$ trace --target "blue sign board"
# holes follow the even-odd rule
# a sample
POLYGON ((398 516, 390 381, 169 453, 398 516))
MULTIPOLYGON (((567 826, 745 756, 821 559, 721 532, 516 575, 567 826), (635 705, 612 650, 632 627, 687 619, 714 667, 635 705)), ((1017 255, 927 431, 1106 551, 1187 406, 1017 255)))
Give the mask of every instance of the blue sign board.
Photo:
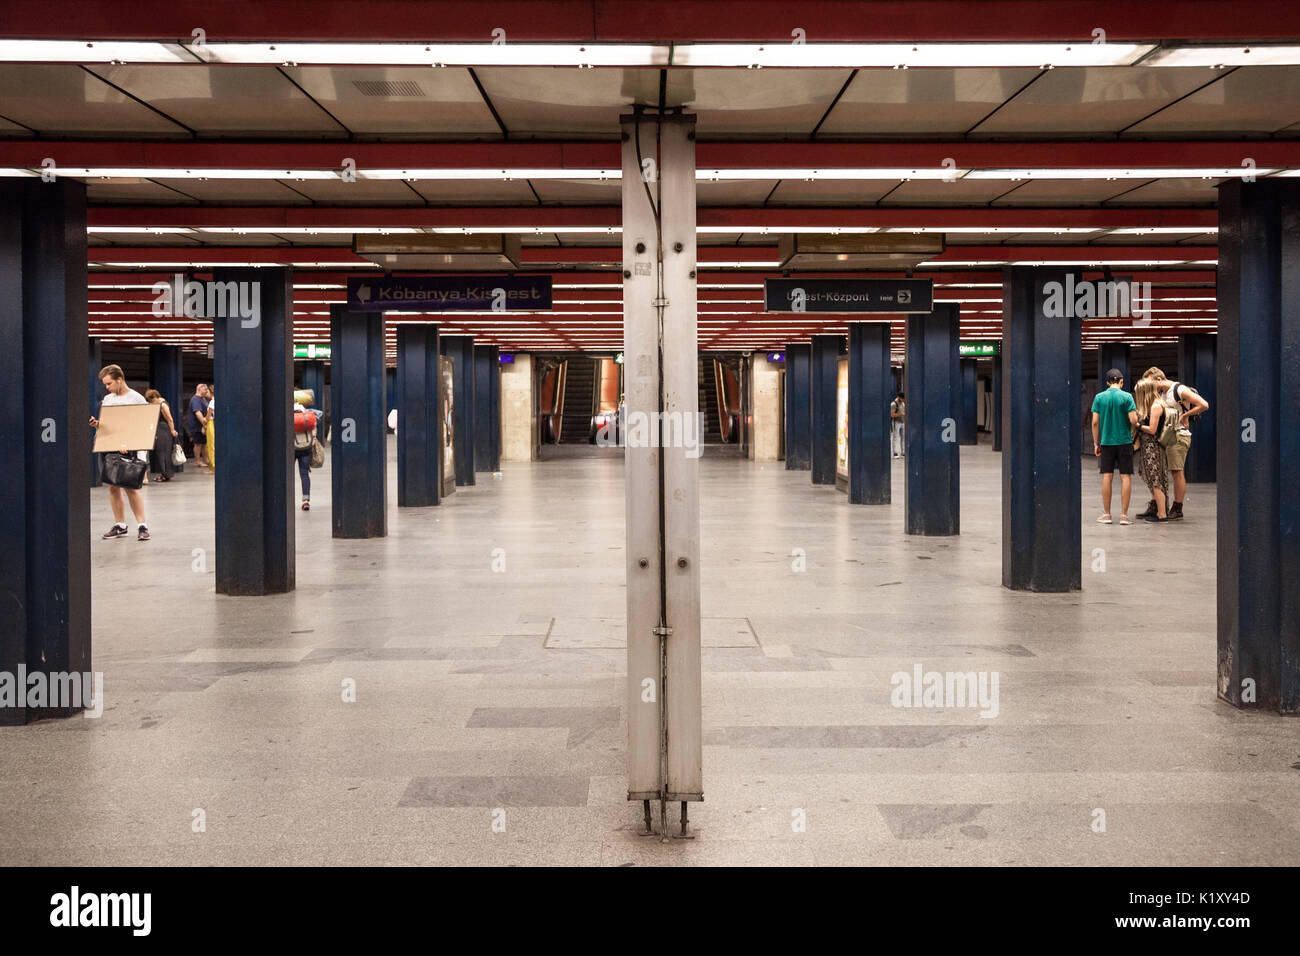
POLYGON ((552 309, 552 284, 550 275, 525 276, 389 275, 380 277, 353 277, 348 280, 348 308, 353 311, 408 311, 431 312, 471 311, 548 311, 552 309))
POLYGON ((903 314, 928 313, 933 310, 933 280, 872 278, 770 278, 765 280, 765 307, 768 312, 851 313, 886 313, 903 314))

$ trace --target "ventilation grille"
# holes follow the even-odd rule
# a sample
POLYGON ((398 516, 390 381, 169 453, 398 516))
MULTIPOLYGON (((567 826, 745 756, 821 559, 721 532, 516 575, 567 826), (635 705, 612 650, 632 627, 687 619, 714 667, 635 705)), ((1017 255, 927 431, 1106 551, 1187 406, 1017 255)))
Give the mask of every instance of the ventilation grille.
POLYGON ((426 93, 417 82, 408 80, 402 81, 372 80, 353 80, 353 86, 365 97, 413 97, 424 98, 426 93))

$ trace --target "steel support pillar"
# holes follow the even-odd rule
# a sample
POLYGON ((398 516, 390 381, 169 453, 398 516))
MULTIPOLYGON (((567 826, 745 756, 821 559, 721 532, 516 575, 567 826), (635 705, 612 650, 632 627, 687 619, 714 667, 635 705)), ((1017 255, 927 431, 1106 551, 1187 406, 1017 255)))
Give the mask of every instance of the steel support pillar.
POLYGON ((1194 388, 1210 405, 1209 411, 1191 420, 1192 441, 1184 467, 1184 475, 1188 482, 1214 482, 1216 478, 1216 411, 1217 406, 1216 369, 1217 335, 1196 333, 1179 336, 1179 365, 1178 380, 1194 388))
POLYGON ((386 536, 386 473, 387 451, 385 343, 383 312, 350 312, 345 305, 332 305, 331 310, 331 399, 333 439, 331 443, 332 536, 336 538, 370 538, 386 536))
POLYGON ((1003 333, 1001 359, 1003 369, 1002 580, 1008 589, 1057 592, 1081 588, 1081 489, 1082 471, 1081 396, 1081 319, 1054 314, 1051 283, 1066 284, 1066 271, 1035 268, 1004 268, 1003 273, 1003 333))
POLYGON ((809 470, 811 466, 811 345, 806 343, 788 344, 785 350, 785 450, 787 470, 809 470))
POLYGON ((327 408, 327 397, 325 391, 325 363, 321 360, 310 360, 302 363, 302 388, 311 391, 314 397, 312 406, 323 411, 327 408))
POLYGON ((932 313, 906 316, 906 368, 905 473, 906 533, 924 535, 954 535, 959 533, 959 451, 957 422, 960 379, 958 348, 960 314, 957 304, 936 302, 932 313))
POLYGON ((476 420, 474 429, 475 447, 474 463, 476 471, 491 473, 500 472, 501 445, 499 348, 495 345, 475 345, 474 350, 474 384, 475 400, 474 409, 476 420))
MULTIPOLYGON (((1216 415, 1217 533, 1218 696, 1236 706, 1266 709, 1291 714, 1300 711, 1300 508, 1295 490, 1300 480, 1300 269, 1300 180, 1248 182, 1229 180, 1219 187, 1218 334, 1215 403, 1203 417, 1216 415)), ((1193 425, 1193 449, 1198 439, 1198 425, 1193 425)))
POLYGON ((976 358, 960 358, 960 400, 958 420, 958 437, 960 445, 974 445, 978 443, 977 413, 978 372, 976 358))
POLYGON ((216 592, 231 595, 259 595, 288 592, 295 588, 295 487, 297 480, 292 448, 292 332, 293 302, 291 269, 277 268, 226 268, 213 270, 213 282, 228 290, 237 290, 234 298, 257 303, 252 316, 230 308, 225 315, 212 316, 214 331, 214 375, 217 406, 213 417, 215 445, 215 493, 216 592))
POLYGON ((889 407, 895 396, 890 365, 890 325, 886 322, 850 322, 848 349, 848 444, 849 500, 855 504, 889 504, 891 500, 891 423, 889 407))
POLYGON ((452 359, 454 367, 453 378, 453 452, 456 486, 474 486, 475 482, 475 396, 473 358, 474 352, 473 337, 462 335, 443 335, 441 339, 442 353, 452 359))
POLYGON ((1097 346, 1097 392, 1106 389, 1106 375, 1110 368, 1117 368, 1124 376, 1124 390, 1133 393, 1136 381, 1131 375, 1131 346, 1126 343, 1104 343, 1097 346))
POLYGON ((627 618, 628 798, 648 801, 660 804, 661 832, 667 830, 666 803, 681 802, 684 832, 686 802, 703 800, 702 774, 698 453, 701 436, 698 396, 694 118, 678 113, 660 115, 638 114, 622 117, 622 201, 625 337, 626 427, 627 618))
POLYGON ((813 335, 811 349, 810 401, 811 407, 811 476, 813 484, 834 486, 836 482, 837 432, 837 380, 839 355, 843 348, 843 337, 838 335, 813 335))
POLYGON ((443 396, 441 392, 439 325, 400 323, 396 327, 397 356, 396 379, 397 395, 388 399, 398 410, 397 447, 398 507, 421 507, 437 505, 441 502, 443 396))
MULTIPOLYGON (((183 385, 183 354, 180 346, 153 345, 149 347, 150 386, 158 391, 169 406, 177 432, 181 432, 184 426, 183 385)), ((173 466, 177 473, 183 472, 183 466, 173 466)))
POLYGON ((993 359, 991 383, 992 395, 992 427, 991 450, 995 452, 1002 452, 1002 365, 1000 351, 993 359))
POLYGON ((4 607, 0 636, 0 671, 9 681, 8 693, 0 698, 0 724, 24 724, 41 718, 68 716, 89 705, 81 692, 93 689, 93 681, 59 679, 69 687, 68 697, 33 696, 26 675, 43 674, 47 690, 57 675, 87 675, 91 666, 90 510, 86 468, 90 447, 90 404, 80 372, 87 355, 86 189, 78 182, 0 179, 0 379, 5 382, 6 397, 0 404, 0 460, 6 464, 6 480, 0 484, 0 606, 4 607))

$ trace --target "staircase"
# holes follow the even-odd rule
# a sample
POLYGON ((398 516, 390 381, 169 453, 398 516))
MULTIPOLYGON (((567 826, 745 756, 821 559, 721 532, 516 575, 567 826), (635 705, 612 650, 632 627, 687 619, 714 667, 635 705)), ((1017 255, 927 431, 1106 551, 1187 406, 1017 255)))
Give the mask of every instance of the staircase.
POLYGON ((722 444, 722 438, 716 388, 714 361, 711 357, 701 356, 698 363, 699 395, 699 408, 704 416, 704 432, 702 438, 703 444, 722 444))
POLYGON ((582 355, 567 359, 567 364, 560 443, 571 444, 589 443, 591 438, 591 422, 594 410, 595 388, 595 361, 582 355))

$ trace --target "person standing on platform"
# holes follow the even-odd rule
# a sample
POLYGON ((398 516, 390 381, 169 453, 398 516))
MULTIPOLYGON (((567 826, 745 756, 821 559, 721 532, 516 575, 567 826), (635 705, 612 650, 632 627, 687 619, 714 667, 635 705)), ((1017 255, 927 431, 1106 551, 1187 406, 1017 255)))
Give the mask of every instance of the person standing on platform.
POLYGON ((905 404, 904 395, 901 391, 897 393, 896 398, 890 405, 891 435, 891 448, 892 458, 904 458, 904 440, 905 404))
POLYGON ((1117 467, 1121 475, 1121 525, 1133 524, 1128 512, 1131 495, 1131 479, 1133 468, 1133 428, 1137 422, 1138 414, 1133 396, 1123 389, 1123 374, 1113 367, 1106 374, 1107 389, 1096 396, 1092 404, 1092 428, 1095 456, 1100 459, 1103 512, 1097 519, 1099 523, 1112 524, 1111 507, 1113 474, 1117 467))
POLYGON ((214 426, 215 410, 215 396, 213 387, 209 386, 207 390, 208 404, 205 426, 205 433, 207 461, 210 469, 215 470, 215 430, 214 426))
POLYGON ((153 449, 150 453, 151 472, 158 475, 154 482, 167 482, 174 476, 174 466, 172 459, 173 446, 178 435, 168 404, 156 389, 149 389, 145 394, 146 401, 151 404, 159 404, 161 408, 153 449))
MULTIPOLYGON (((129 531, 125 518, 124 493, 138 524, 138 540, 145 541, 150 539, 144 504, 143 489, 127 489, 114 485, 109 485, 110 504, 114 518, 114 525, 101 536, 105 539, 115 538, 127 535, 129 531)), ((144 396, 127 386, 122 369, 117 364, 102 367, 99 377, 107 392, 101 403, 101 408, 116 405, 139 405, 148 404, 144 396)), ((99 428, 99 420, 92 416, 89 421, 92 428, 99 428)), ((147 461, 148 451, 137 451, 137 457, 147 461)))
POLYGON ((193 458, 200 472, 206 465, 206 432, 209 392, 206 383, 197 383, 194 396, 190 400, 186 417, 186 431, 190 437, 193 448, 193 458))
POLYGON ((1143 378, 1155 381, 1163 391, 1163 401, 1166 406, 1179 410, 1178 435, 1176 443, 1166 448, 1169 470, 1173 481, 1174 501, 1170 507, 1168 517, 1172 520, 1183 519, 1183 503, 1186 493, 1185 462, 1191 444, 1192 434, 1189 426, 1191 418, 1201 415, 1209 409, 1209 403, 1190 386, 1168 380, 1160 368, 1150 367, 1143 378))
POLYGON ((1166 451, 1158 439, 1165 412, 1159 385, 1152 380, 1144 379, 1138 382, 1135 390, 1138 415, 1138 430, 1137 434, 1140 475, 1148 487, 1151 498, 1147 511, 1139 516, 1148 522, 1167 522, 1168 490, 1168 476, 1166 470, 1166 451))

